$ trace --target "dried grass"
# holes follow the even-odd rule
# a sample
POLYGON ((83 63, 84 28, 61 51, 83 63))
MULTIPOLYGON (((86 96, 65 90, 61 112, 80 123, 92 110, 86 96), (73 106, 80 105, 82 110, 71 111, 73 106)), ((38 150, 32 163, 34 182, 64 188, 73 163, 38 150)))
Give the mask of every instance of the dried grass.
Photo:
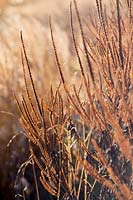
MULTIPOLYGON (((132 186, 133 146, 133 103, 132 99, 133 87, 133 70, 132 66, 133 62, 133 42, 132 37, 133 33, 132 24, 132 1, 114 1, 111 6, 111 12, 105 9, 101 0, 96 0, 97 12, 98 12, 99 22, 90 15, 90 24, 86 24, 88 20, 85 20, 85 28, 83 25, 76 0, 73 0, 70 6, 70 16, 72 39, 79 66, 80 75, 75 83, 71 87, 71 82, 68 84, 68 78, 71 73, 67 73, 63 67, 61 56, 58 52, 59 47, 56 43, 56 39, 53 25, 51 18, 49 19, 51 38, 54 53, 57 67, 61 81, 57 87, 51 86, 49 94, 47 96, 39 91, 33 73, 34 69, 27 52, 27 43, 21 31, 21 40, 22 48, 21 55, 23 70, 25 90, 21 98, 15 96, 21 116, 21 123, 29 142, 30 154, 34 164, 36 165, 40 173, 40 180, 44 188, 52 195, 59 199, 68 199, 77 200, 81 198, 86 200, 95 198, 104 199, 115 199, 124 200, 133 198, 132 191, 132 186), (75 12, 80 30, 82 46, 78 43, 75 32, 73 18, 75 12), (98 194, 96 194, 96 183, 100 189, 98 194), (92 34, 92 38, 88 39, 87 31, 92 34)), ((37 193, 37 198, 40 199, 39 194, 35 169, 33 164, 34 175, 37 193)))

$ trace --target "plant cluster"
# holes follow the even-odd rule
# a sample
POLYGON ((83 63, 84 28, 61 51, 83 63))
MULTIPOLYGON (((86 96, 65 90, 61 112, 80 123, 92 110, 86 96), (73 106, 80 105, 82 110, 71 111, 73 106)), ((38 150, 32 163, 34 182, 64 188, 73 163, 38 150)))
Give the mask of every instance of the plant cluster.
MULTIPOLYGON (((21 54, 25 86, 25 93, 22 97, 21 101, 15 96, 21 115, 21 122, 25 133, 28 139, 30 155, 28 160, 23 167, 27 166, 27 162, 32 164, 36 190, 37 198, 39 200, 40 196, 38 187, 38 183, 41 182, 43 186, 48 192, 59 200, 98 199, 104 200, 113 199, 124 200, 133 198, 133 181, 132 177, 133 155, 133 79, 133 25, 132 4, 132 0, 122 1, 117 0, 112 2, 110 11, 105 8, 101 0, 96 0, 99 21, 93 18, 89 17, 90 24, 85 28, 93 35, 93 39, 88 38, 84 31, 76 0, 74 0, 70 5, 70 17, 72 38, 81 74, 81 79, 75 84, 70 87, 66 81, 64 73, 58 52, 54 36, 54 32, 50 18, 49 20, 53 50, 61 80, 56 90, 51 87, 49 95, 45 98, 40 98, 33 80, 31 69, 31 65, 28 58, 22 32, 21 33, 22 50, 21 54), (73 4, 78 21, 81 34, 82 44, 81 48, 77 42, 74 28, 73 15, 73 4), (39 175, 35 172, 39 170, 39 175)), ((23 198, 26 199, 26 194, 23 190, 23 198)), ((84 20, 86 25, 88 20, 84 20)))

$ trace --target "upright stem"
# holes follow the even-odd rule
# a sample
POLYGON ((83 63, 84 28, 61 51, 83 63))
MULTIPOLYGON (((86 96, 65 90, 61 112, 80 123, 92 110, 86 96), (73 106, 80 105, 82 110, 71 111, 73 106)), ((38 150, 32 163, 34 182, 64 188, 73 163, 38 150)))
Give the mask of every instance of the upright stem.
MULTIPOLYGON (((85 169, 84 170, 84 200, 88 199, 87 198, 87 173, 85 169)), ((85 143, 85 126, 83 121, 83 140, 85 143)), ((84 155, 84 160, 86 160, 86 159, 87 154, 85 150, 84 155)))
POLYGON ((34 161, 32 158, 32 165, 34 178, 36 190, 37 196, 37 200, 40 200, 40 196, 39 193, 37 180, 35 168, 34 161))
POLYGON ((118 32, 119 46, 119 55, 121 62, 120 64, 122 69, 124 68, 124 62, 122 50, 122 37, 121 26, 120 11, 120 5, 118 4, 120 4, 119 0, 116 0, 117 11, 117 15, 118 27, 118 32))
POLYGON ((68 141, 67 146, 69 156, 68 154, 69 157, 68 162, 68 181, 69 189, 71 192, 72 188, 72 177, 71 168, 71 164, 69 163, 72 163, 71 149, 71 135, 69 131, 68 132, 68 139, 67 137, 68 141))

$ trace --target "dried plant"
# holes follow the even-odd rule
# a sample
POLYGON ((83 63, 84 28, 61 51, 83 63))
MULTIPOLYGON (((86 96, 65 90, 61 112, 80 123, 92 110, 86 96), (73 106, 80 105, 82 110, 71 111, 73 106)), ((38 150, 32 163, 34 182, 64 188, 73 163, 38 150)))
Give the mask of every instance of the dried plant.
MULTIPOLYGON (((72 38, 81 74, 81 82, 70 87, 66 81, 55 40, 51 19, 49 20, 52 44, 59 73, 60 74, 61 82, 55 91, 52 87, 47 98, 40 98, 33 80, 30 63, 27 55, 24 40, 21 32, 22 53, 21 54, 26 93, 22 97, 21 101, 16 97, 17 102, 21 115, 21 122, 29 142, 29 147, 32 160, 36 165, 40 173, 39 177, 44 188, 52 195, 59 199, 72 200, 85 199, 117 199, 119 200, 132 199, 133 183, 132 171, 133 161, 132 157, 133 151, 133 104, 132 100, 133 96, 133 50, 132 1, 114 1, 111 5, 111 10, 108 15, 101 0, 96 0, 97 12, 98 10, 99 23, 90 17, 91 24, 86 27, 88 31, 94 34, 94 38, 90 40, 84 30, 81 18, 76 0, 74 0, 70 5, 70 17, 72 38), (79 25, 83 47, 79 47, 75 35, 73 17, 73 5, 79 25), (80 56, 82 52, 84 57, 80 56)), ((39 199, 39 192, 37 189, 37 199, 39 199)))

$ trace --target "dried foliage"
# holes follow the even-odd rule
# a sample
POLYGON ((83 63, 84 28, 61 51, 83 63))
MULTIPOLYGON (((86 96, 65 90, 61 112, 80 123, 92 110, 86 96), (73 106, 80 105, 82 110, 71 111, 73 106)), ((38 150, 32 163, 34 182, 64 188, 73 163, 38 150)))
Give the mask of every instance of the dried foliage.
MULTIPOLYGON (((47 98, 41 98, 34 83, 29 60, 26 51, 25 43, 21 32, 22 53, 21 54, 26 93, 22 97, 21 101, 16 97, 17 102, 21 115, 21 121, 26 135, 29 140, 29 146, 31 157, 40 172, 40 180, 44 188, 52 195, 59 199, 79 200, 80 198, 85 199, 117 199, 122 200, 129 199, 133 199, 133 181, 132 177, 133 155, 133 75, 133 24, 132 1, 114 1, 111 5, 111 10, 107 11, 101 0, 96 0, 99 22, 93 17, 88 20, 92 23, 83 28, 82 22, 76 0, 70 4, 70 17, 72 38, 81 74, 81 81, 78 80, 78 84, 74 84, 72 89, 66 81, 65 76, 59 56, 51 20, 49 20, 52 44, 59 73, 60 74, 61 82, 55 91, 52 87, 47 98), (78 45, 75 35, 73 17, 74 10, 79 24, 83 48, 78 45), (93 33, 93 39, 90 40, 84 30, 93 33)), ((37 189, 37 199, 39 199, 39 192, 37 189)))

